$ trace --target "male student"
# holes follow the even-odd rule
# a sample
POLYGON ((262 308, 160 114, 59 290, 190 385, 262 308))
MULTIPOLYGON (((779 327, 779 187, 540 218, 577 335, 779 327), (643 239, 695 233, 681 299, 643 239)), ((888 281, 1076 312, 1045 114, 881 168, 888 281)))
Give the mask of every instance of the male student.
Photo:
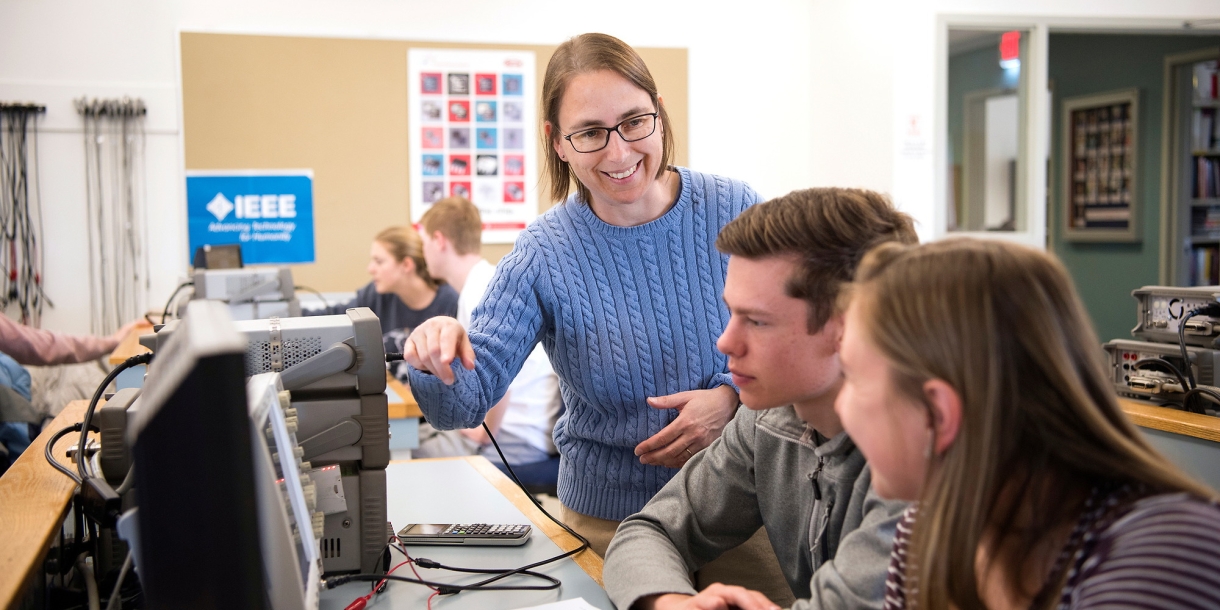
MULTIPOLYGON (((447 282, 459 293, 457 319, 467 329, 470 325, 472 312, 482 299, 496 269, 480 256, 482 223, 479 211, 469 200, 461 197, 451 197, 435 202, 421 218, 420 227, 424 258, 431 275, 447 282)), ((555 449, 551 436, 561 405, 557 378, 540 344, 528 358, 501 401, 489 411, 484 420, 491 430, 510 465, 537 463, 548 459, 555 449)), ((415 457, 433 457, 482 454, 494 462, 500 461, 483 428, 443 432, 424 425, 420 432, 420 447, 412 452, 415 457)))
POLYGON ((604 583, 613 602, 621 609, 733 607, 764 610, 777 607, 759 592, 715 583, 698 592, 689 574, 765 526, 785 577, 798 601, 792 608, 881 608, 894 528, 904 505, 882 500, 870 491, 870 472, 864 458, 844 432, 833 406, 842 381, 837 352, 843 324, 835 303, 842 285, 850 281, 863 253, 885 241, 917 242, 910 217, 898 211, 882 196, 866 190, 804 189, 749 208, 722 230, 715 245, 730 256, 723 295, 731 317, 717 345, 729 358, 729 366, 743 406, 718 440, 696 455, 641 511, 622 522, 610 544, 604 567, 604 583))

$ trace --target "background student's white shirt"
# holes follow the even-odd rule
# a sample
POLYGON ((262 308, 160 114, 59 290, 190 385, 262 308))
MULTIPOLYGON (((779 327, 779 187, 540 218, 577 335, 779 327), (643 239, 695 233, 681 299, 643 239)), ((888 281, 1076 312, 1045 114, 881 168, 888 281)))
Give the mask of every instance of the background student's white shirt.
MULTIPOLYGON (((561 404, 557 377, 541 344, 534 349, 524 363, 520 372, 509 386, 510 398, 500 429, 543 451, 553 454, 555 449, 552 438, 552 432, 561 404)), ((483 299, 496 268, 485 260, 480 260, 470 271, 458 299, 457 320, 466 328, 470 328, 472 312, 483 299)))

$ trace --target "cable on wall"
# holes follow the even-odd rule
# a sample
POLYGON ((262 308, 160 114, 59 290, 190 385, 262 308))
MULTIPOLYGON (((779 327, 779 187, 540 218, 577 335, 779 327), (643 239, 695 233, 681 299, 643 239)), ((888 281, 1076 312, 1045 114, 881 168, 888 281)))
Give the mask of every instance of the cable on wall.
POLYGON ((148 242, 146 206, 144 202, 145 105, 141 99, 88 99, 83 97, 73 102, 84 123, 87 187, 89 267, 91 305, 91 329, 94 334, 110 334, 127 322, 140 316, 146 310, 149 288, 149 264, 146 247, 148 242))
POLYGON ((26 103, 0 103, 0 269, 3 273, 0 283, 0 308, 5 309, 14 304, 19 307, 22 323, 39 327, 44 304, 51 304, 43 291, 42 221, 37 159, 37 119, 46 112, 46 106, 26 103))

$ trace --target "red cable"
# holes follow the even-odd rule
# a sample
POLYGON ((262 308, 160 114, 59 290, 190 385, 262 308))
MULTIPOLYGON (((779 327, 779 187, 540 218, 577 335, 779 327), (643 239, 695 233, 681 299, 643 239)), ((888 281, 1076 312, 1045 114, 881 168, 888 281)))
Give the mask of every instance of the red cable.
POLYGON ((435 592, 428 598, 427 603, 427 608, 428 610, 432 610, 432 608, 431 603, 433 598, 434 598, 439 594, 439 590, 435 592))
MULTIPOLYGON (((345 610, 363 610, 372 596, 376 594, 387 581, 384 577, 373 587, 371 593, 358 598, 345 607, 345 610)), ((392 567, 385 575, 391 574, 400 567, 411 563, 410 558, 392 567)))

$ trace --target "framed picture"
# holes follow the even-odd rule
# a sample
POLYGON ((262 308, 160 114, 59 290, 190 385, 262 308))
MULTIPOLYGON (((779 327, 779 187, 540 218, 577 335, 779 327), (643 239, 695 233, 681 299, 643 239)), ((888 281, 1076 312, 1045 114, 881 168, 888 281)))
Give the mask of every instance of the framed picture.
POLYGON ((1140 242, 1139 201, 1137 188, 1138 130, 1138 88, 1118 91, 1070 98, 1063 100, 1062 165, 1063 199, 1065 215, 1064 239, 1070 241, 1112 242, 1140 242))

